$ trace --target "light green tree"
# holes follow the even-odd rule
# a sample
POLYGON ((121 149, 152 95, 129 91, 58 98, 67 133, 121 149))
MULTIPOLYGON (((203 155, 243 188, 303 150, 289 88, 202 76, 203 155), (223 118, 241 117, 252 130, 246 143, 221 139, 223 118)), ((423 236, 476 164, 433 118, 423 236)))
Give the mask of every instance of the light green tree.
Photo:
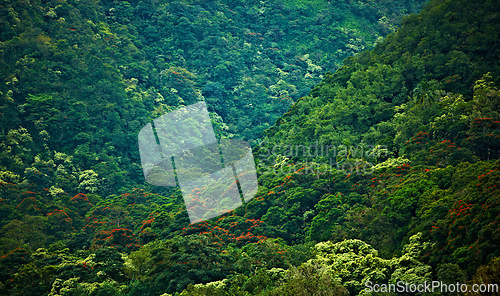
POLYGON ((95 193, 98 189, 100 184, 100 180, 97 173, 95 171, 91 170, 84 170, 79 176, 79 184, 78 188, 81 189, 88 191, 86 192, 95 193))

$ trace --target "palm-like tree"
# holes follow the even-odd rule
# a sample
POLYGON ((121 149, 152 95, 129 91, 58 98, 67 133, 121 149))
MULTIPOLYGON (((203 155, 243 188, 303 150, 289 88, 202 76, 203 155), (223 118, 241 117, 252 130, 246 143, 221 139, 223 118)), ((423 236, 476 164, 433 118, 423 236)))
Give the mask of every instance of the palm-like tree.
POLYGON ((418 83, 416 87, 414 88, 412 97, 416 105, 430 106, 436 102, 438 96, 442 95, 443 90, 438 90, 438 81, 434 80, 426 81, 425 80, 418 83))

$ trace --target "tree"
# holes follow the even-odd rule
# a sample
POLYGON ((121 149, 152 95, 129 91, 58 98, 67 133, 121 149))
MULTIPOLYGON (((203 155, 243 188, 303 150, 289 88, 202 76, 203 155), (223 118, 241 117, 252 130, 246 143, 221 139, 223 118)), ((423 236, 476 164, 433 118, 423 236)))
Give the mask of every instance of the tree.
POLYGON ((293 267, 286 272, 284 278, 284 282, 276 288, 270 291, 267 295, 282 295, 291 296, 295 295, 302 296, 307 296, 311 295, 318 296, 326 296, 349 295, 348 290, 342 286, 338 280, 333 274, 326 272, 322 266, 313 264, 306 265, 302 265, 297 268, 293 267))
POLYGON ((437 97, 443 94, 443 91, 439 90, 438 91, 439 85, 437 80, 429 80, 431 81, 422 80, 413 90, 413 99, 416 105, 420 105, 425 108, 435 103, 437 99, 437 97))

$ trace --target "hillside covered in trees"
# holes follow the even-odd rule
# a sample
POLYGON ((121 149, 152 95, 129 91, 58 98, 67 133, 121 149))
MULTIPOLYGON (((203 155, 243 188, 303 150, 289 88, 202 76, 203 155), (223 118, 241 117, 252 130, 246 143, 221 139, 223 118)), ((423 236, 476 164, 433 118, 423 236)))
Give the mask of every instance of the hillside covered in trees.
POLYGON ((455 284, 500 284, 500 159, 500 5, 495 1, 442 0, 393 2, 389 1, 97 1, 3 1, 0 5, 0 233, 0 295, 379 295, 365 290, 367 283, 394 284, 400 281, 413 284, 434 280, 455 284), (259 189, 255 197, 234 211, 206 221, 191 225, 179 188, 150 186, 145 182, 139 159, 137 134, 146 123, 169 111, 200 101, 206 101, 217 138, 237 138, 251 141, 258 171, 259 189))

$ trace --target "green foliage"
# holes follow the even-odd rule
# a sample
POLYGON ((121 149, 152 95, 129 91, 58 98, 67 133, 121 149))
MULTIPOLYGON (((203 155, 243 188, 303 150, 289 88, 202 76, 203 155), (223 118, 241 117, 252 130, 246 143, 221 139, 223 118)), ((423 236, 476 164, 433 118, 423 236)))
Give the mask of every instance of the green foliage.
POLYGON ((378 256, 378 252, 369 245, 359 240, 345 240, 338 243, 334 243, 330 241, 320 243, 315 246, 317 253, 316 258, 310 260, 304 264, 330 276, 349 290, 350 294, 364 295, 366 287, 374 283, 382 284, 393 283, 400 281, 407 283, 421 283, 426 280, 430 280, 431 267, 421 262, 420 259, 423 251, 429 248, 430 243, 421 241, 422 234, 420 233, 411 237, 409 243, 404 248, 403 255, 399 257, 395 257, 391 259, 383 259, 378 256))
POLYGON ((330 296, 343 295, 349 295, 348 291, 338 282, 334 276, 323 270, 319 266, 309 265, 302 265, 297 268, 293 268, 288 271, 284 277, 284 283, 268 293, 267 295, 304 295, 330 296))
MULTIPOLYGON (((476 273, 473 278, 473 283, 480 284, 493 285, 498 282, 500 263, 499 257, 496 257, 489 262, 489 264, 480 267, 476 272, 476 273)), ((479 293, 479 295, 485 295, 489 292, 484 292, 486 293, 479 293)))

